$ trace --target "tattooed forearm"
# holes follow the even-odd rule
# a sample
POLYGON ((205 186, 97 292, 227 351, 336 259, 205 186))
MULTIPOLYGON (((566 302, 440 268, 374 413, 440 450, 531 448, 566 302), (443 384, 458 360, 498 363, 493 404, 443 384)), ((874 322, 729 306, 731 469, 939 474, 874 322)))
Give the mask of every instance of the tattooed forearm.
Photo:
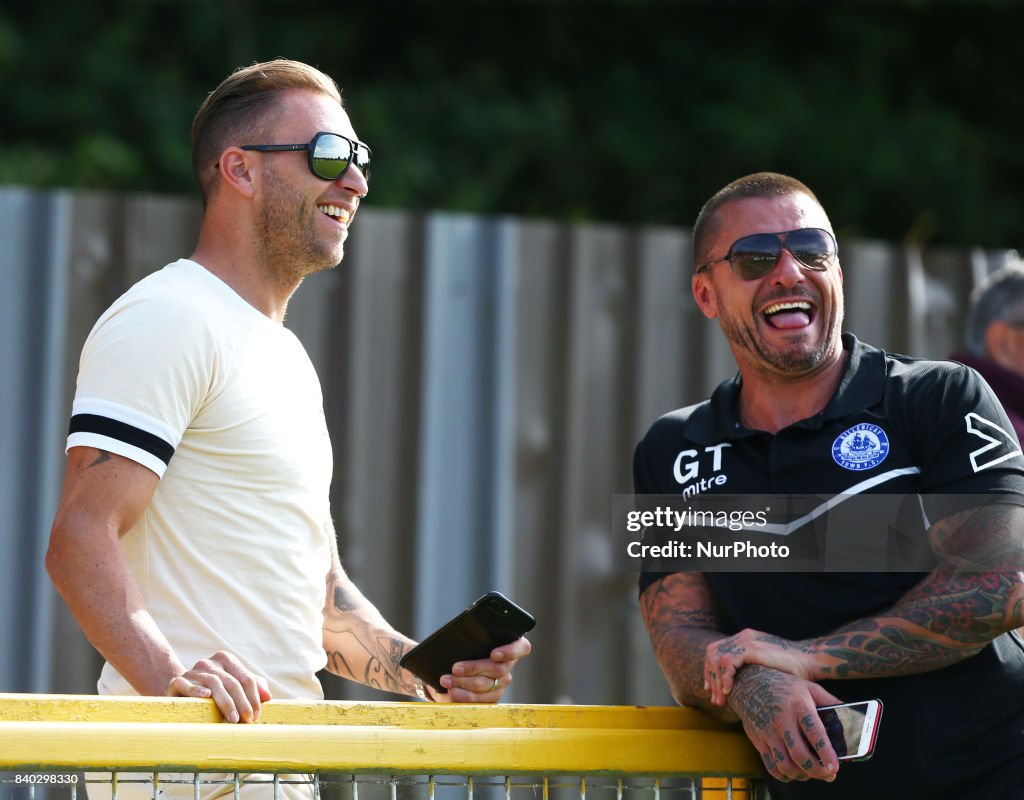
POLYGON ((794 644, 816 652, 817 668, 812 678, 851 678, 913 674, 943 668, 977 654, 995 637, 1024 623, 1024 573, 1022 569, 1022 538, 1024 534, 1024 510, 1014 506, 994 505, 952 516, 934 525, 929 535, 940 564, 887 612, 846 625, 828 636, 794 644))
POLYGON ((384 691, 410 695, 416 693, 410 675, 400 667, 399 660, 411 643, 388 626, 373 606, 361 594, 342 571, 338 570, 329 577, 324 615, 323 638, 328 670, 335 674, 384 691))
POLYGON ((667 679, 673 695, 680 704, 697 706, 730 720, 737 719, 729 710, 710 705, 708 692, 704 689, 703 670, 705 649, 708 643, 723 637, 706 580, 700 573, 679 573, 666 576, 648 588, 641 597, 641 609, 652 643, 655 655, 667 679))
POLYGON ((1013 578, 1003 575, 978 573, 954 579, 934 572, 886 614, 849 625, 820 641, 819 650, 831 663, 822 667, 822 677, 858 677, 914 674, 944 667, 976 654, 990 641, 1014 625, 1007 622, 1006 600, 1018 582, 1013 578))
POLYGON ((920 673, 948 666, 980 651, 981 646, 967 647, 915 626, 904 627, 901 620, 895 618, 890 625, 880 621, 860 625, 858 631, 840 631, 822 641, 820 650, 831 663, 822 666, 819 672, 821 678, 853 678, 879 676, 895 676, 920 673))
POLYGON ((397 660, 394 656, 396 646, 400 648, 400 643, 381 637, 374 642, 365 642, 362 631, 349 629, 339 630, 332 630, 333 641, 339 648, 328 652, 328 670, 338 675, 384 691, 402 693, 405 688, 399 677, 399 669, 397 660))

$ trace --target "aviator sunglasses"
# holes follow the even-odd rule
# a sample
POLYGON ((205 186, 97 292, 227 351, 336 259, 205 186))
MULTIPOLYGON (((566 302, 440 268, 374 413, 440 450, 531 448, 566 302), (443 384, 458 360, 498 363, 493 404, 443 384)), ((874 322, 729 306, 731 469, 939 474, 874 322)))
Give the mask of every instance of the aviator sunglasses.
POLYGON ((366 144, 348 138, 339 134, 328 132, 318 132, 308 144, 245 145, 240 148, 244 150, 264 152, 307 151, 309 169, 315 176, 328 181, 335 181, 341 178, 354 162, 368 184, 370 175, 371 150, 366 144))
POLYGON ((736 240, 729 249, 727 256, 710 261, 696 268, 695 275, 722 261, 728 261, 734 273, 743 280, 753 280, 761 278, 773 270, 780 258, 783 250, 788 250, 795 259, 806 268, 817 271, 825 271, 837 257, 837 244, 833 235, 827 230, 816 228, 803 228, 784 232, 751 234, 736 240))

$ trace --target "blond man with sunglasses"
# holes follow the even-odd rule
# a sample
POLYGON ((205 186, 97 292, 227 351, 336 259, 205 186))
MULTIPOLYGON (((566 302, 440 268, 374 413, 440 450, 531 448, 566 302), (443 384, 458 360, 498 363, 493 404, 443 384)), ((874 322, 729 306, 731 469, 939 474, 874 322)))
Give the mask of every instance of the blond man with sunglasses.
POLYGON ((774 511, 770 527, 752 523, 741 534, 756 544, 782 543, 802 557, 790 565, 785 555, 758 567, 729 554, 696 562, 678 556, 647 563, 641 577, 641 609, 657 657, 676 699, 740 724, 764 760, 774 798, 1019 797, 1024 757, 1024 645, 1015 630, 1024 616, 1024 521, 1024 458, 1004 412, 986 384, 967 366, 891 355, 842 332, 844 301, 839 249, 830 220, 809 187, 788 176, 758 172, 727 185, 706 203, 694 227, 693 296, 706 317, 717 320, 738 365, 738 375, 719 386, 708 401, 668 414, 654 424, 635 450, 634 477, 637 495, 681 496, 697 507, 731 495, 735 510, 749 497, 751 514, 774 511), (876 699, 884 708, 873 757, 861 763, 841 762, 817 707, 876 699), (873 513, 853 516, 838 542, 835 523, 850 508, 873 513), (891 505, 896 511, 891 519, 874 513, 891 505))
MULTIPOLYGON (((227 722, 254 722, 271 698, 321 699, 324 694, 315 673, 322 668, 382 690, 413 696, 425 690, 398 660, 415 642, 392 627, 349 579, 340 562, 329 505, 332 457, 318 378, 300 342, 283 324, 289 299, 306 276, 341 263, 346 239, 369 188, 371 149, 359 140, 333 79, 307 64, 279 59, 238 69, 208 96, 195 118, 192 134, 193 167, 205 207, 196 251, 141 280, 100 317, 83 348, 67 446, 68 465, 46 562, 54 582, 89 639, 106 660, 99 681, 100 693, 211 697, 227 722)), ((498 702, 517 660, 529 653, 530 643, 523 639, 495 650, 489 659, 456 664, 430 699, 447 702, 498 702)))

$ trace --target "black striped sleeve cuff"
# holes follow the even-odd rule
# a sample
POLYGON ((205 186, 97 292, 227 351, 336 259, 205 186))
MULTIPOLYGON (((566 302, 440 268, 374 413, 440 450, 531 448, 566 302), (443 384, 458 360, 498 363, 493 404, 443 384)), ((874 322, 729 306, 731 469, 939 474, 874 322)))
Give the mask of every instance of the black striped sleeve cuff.
MULTIPOLYGON (((76 401, 70 423, 67 444, 68 449, 75 446, 89 446, 115 453, 140 463, 162 477, 175 451, 175 446, 163 436, 111 415, 109 407, 104 409, 105 413, 90 413, 79 409, 80 404, 76 401)), ((123 416, 133 417, 132 422, 147 422, 146 418, 142 415, 127 410, 123 416)), ((159 427, 158 422, 152 427, 159 427)), ((113 404, 103 404, 108 407, 113 404)))

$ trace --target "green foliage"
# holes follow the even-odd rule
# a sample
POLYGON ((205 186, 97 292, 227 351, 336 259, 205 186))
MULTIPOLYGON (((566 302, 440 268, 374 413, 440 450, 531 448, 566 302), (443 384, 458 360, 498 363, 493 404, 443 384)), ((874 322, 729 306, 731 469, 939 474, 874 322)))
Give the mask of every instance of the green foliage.
POLYGON ((49 5, 45 17, 27 6, 0 12, 0 182, 191 193, 188 140, 192 115, 207 92, 237 65, 281 55, 313 62, 338 79, 357 129, 375 150, 374 205, 689 226, 706 196, 743 173, 769 168, 794 174, 815 188, 838 227, 866 237, 1017 247, 1024 237, 1017 195, 1024 169, 1019 139, 1024 113, 1016 99, 1021 73, 1017 51, 1024 10, 1008 2, 955 3, 920 0, 887 3, 677 2, 649 0, 401 2, 384 0, 302 5, 282 0, 129 1, 49 5))

